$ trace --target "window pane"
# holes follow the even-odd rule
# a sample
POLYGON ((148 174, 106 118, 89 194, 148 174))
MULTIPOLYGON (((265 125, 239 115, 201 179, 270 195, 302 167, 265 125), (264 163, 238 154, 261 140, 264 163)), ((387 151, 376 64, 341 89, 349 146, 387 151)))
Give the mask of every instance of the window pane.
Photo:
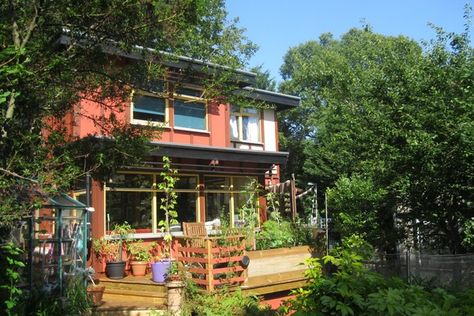
POLYGON ((211 221, 216 219, 220 219, 222 221, 230 221, 230 205, 229 207, 230 199, 230 193, 206 193, 206 221, 211 221))
POLYGON ((256 117, 248 117, 244 116, 242 118, 243 134, 242 132, 243 140, 253 141, 254 142, 258 142, 259 140, 259 135, 258 118, 256 117))
POLYGON ((205 190, 229 190, 230 188, 230 178, 228 177, 205 177, 204 180, 205 190))
POLYGON ((197 189, 197 177, 195 176, 179 176, 179 179, 175 185, 175 189, 190 189, 194 190, 197 189))
POLYGON ((144 232, 151 231, 152 226, 151 219, 151 193, 139 192, 120 192, 108 191, 106 194, 107 217, 108 221, 107 230, 111 230, 117 224, 123 224, 126 220, 138 232, 144 232))
POLYGON ((115 174, 109 181, 107 184, 108 187, 113 188, 151 188, 152 184, 152 176, 143 174, 115 174))
POLYGON ((257 109, 249 108, 242 108, 243 113, 252 114, 258 115, 256 114, 258 114, 258 110, 257 109))
MULTIPOLYGON (((198 194, 191 192, 177 192, 177 203, 174 209, 178 212, 178 217, 177 219, 180 224, 183 222, 195 222, 197 209, 196 208, 196 203, 198 194)), ((161 200, 165 195, 161 192, 157 194, 157 213, 158 224, 160 220, 164 220, 165 216, 164 211, 160 209, 161 200)), ((177 225, 171 229, 181 231, 181 225, 177 225)), ((159 225, 156 226, 159 228, 159 225)))
POLYGON ((180 87, 176 89, 176 94, 184 95, 189 96, 198 97, 196 98, 201 98, 202 96, 202 91, 193 89, 180 87))
POLYGON ((133 99, 133 118, 135 119, 151 121, 158 122, 165 122, 165 99, 158 97, 154 97, 142 95, 135 95, 133 99))
POLYGON ((249 188, 249 186, 253 179, 255 178, 247 177, 234 177, 233 180, 233 190, 236 191, 241 191, 245 190, 247 191, 252 188, 249 188))
POLYGON ((237 139, 239 138, 238 125, 238 120, 236 116, 232 115, 230 119, 230 123, 231 137, 235 139, 237 139))
POLYGON ((231 105, 231 112, 234 113, 240 113, 240 108, 239 106, 231 105))
POLYGON ((176 127, 180 127, 204 130, 206 129, 206 109, 204 104, 196 102, 186 102, 183 100, 177 100, 177 98, 174 102, 174 124, 176 127))

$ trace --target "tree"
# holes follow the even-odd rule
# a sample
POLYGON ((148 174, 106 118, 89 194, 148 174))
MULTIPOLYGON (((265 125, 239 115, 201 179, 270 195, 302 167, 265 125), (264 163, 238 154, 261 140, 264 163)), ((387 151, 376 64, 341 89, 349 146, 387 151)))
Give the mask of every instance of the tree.
POLYGON ((302 106, 281 118, 289 147, 303 148, 304 163, 297 166, 294 172, 307 178, 317 179, 322 187, 335 187, 331 190, 336 226, 352 221, 355 233, 363 231, 380 250, 395 251, 396 242, 405 241, 419 247, 458 252, 466 250, 461 246, 463 225, 473 215, 473 161, 474 117, 472 85, 474 78, 473 50, 469 45, 469 30, 466 26, 466 32, 458 35, 437 30, 438 37, 423 47, 418 43, 403 36, 393 37, 376 34, 369 28, 350 30, 337 41, 326 33, 317 41, 311 41, 289 50, 281 69, 284 79, 281 89, 285 92, 299 94, 302 98, 302 106))
MULTIPOLYGON (((0 221, 5 227, 38 206, 33 199, 37 192, 50 193, 70 188, 72 182, 87 170, 96 171, 105 166, 109 169, 119 165, 138 162, 141 154, 146 154, 147 135, 144 131, 119 122, 113 114, 121 110, 121 104, 130 97, 130 92, 135 86, 145 89, 163 77, 164 69, 162 62, 175 59, 178 54, 235 68, 242 67, 255 48, 243 35, 243 31, 232 21, 227 21, 223 0, 196 0, 112 1, 86 2, 65 0, 51 1, 26 1, 8 0, 0 3, 0 221), (104 134, 111 136, 109 142, 98 142, 93 136, 71 144, 73 140, 55 119, 72 112, 79 98, 86 98, 110 107, 111 115, 93 118, 104 134), (121 58, 119 54, 137 56, 133 59, 121 58)), ((220 80, 227 80, 229 75, 222 70, 218 73, 209 71, 207 83, 209 95, 214 87, 218 87, 220 80)))
POLYGON ((269 70, 263 70, 263 66, 259 65, 251 68, 250 71, 256 73, 256 88, 271 91, 275 91, 276 89, 276 84, 275 80, 271 77, 269 70))

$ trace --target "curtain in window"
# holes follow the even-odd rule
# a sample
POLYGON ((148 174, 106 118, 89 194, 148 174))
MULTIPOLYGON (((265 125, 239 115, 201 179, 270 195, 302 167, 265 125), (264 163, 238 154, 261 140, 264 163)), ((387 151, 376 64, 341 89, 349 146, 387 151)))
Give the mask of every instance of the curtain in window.
POLYGON ((230 125, 231 133, 231 137, 235 139, 238 139, 239 136, 238 131, 238 121, 236 116, 232 115, 230 119, 230 125))
POLYGON ((257 142, 259 141, 259 137, 258 118, 256 117, 243 117, 243 139, 248 141, 257 142))

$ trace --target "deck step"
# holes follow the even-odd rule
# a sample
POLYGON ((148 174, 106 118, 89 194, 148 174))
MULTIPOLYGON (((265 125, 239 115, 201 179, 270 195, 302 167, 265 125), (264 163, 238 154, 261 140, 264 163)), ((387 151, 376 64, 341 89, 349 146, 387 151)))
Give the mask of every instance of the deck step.
MULTIPOLYGON (((113 280, 104 277, 100 279, 100 284, 105 286, 105 290, 102 305, 95 308, 94 315, 101 316, 115 315, 138 316, 149 316, 151 311, 158 312, 165 311, 167 302, 167 290, 164 284, 152 282, 150 275, 142 277, 135 277, 129 276, 119 280, 113 280)), ((156 313, 151 314, 156 315, 156 313)))
POLYGON ((156 291, 157 292, 147 291, 139 291, 132 289, 122 289, 106 288, 104 294, 122 295, 131 297, 134 296, 150 298, 166 298, 167 294, 166 292, 156 291))
POLYGON ((112 283, 102 282, 100 284, 106 286, 106 292, 111 291, 129 291, 136 292, 140 294, 149 295, 162 294, 166 294, 166 287, 163 285, 156 285, 152 286, 148 285, 134 284, 112 283))

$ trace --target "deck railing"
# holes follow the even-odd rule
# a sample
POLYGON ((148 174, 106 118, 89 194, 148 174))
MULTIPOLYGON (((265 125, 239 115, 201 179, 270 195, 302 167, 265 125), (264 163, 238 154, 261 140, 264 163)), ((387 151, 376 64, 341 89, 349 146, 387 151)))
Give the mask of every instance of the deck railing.
POLYGON ((179 253, 178 257, 178 261, 182 263, 190 274, 192 280, 197 284, 204 287, 207 291, 212 292, 217 287, 225 285, 237 285, 243 283, 246 278, 246 270, 241 263, 244 256, 245 246, 245 239, 243 235, 231 235, 229 236, 197 237, 185 237, 178 249, 179 253))

